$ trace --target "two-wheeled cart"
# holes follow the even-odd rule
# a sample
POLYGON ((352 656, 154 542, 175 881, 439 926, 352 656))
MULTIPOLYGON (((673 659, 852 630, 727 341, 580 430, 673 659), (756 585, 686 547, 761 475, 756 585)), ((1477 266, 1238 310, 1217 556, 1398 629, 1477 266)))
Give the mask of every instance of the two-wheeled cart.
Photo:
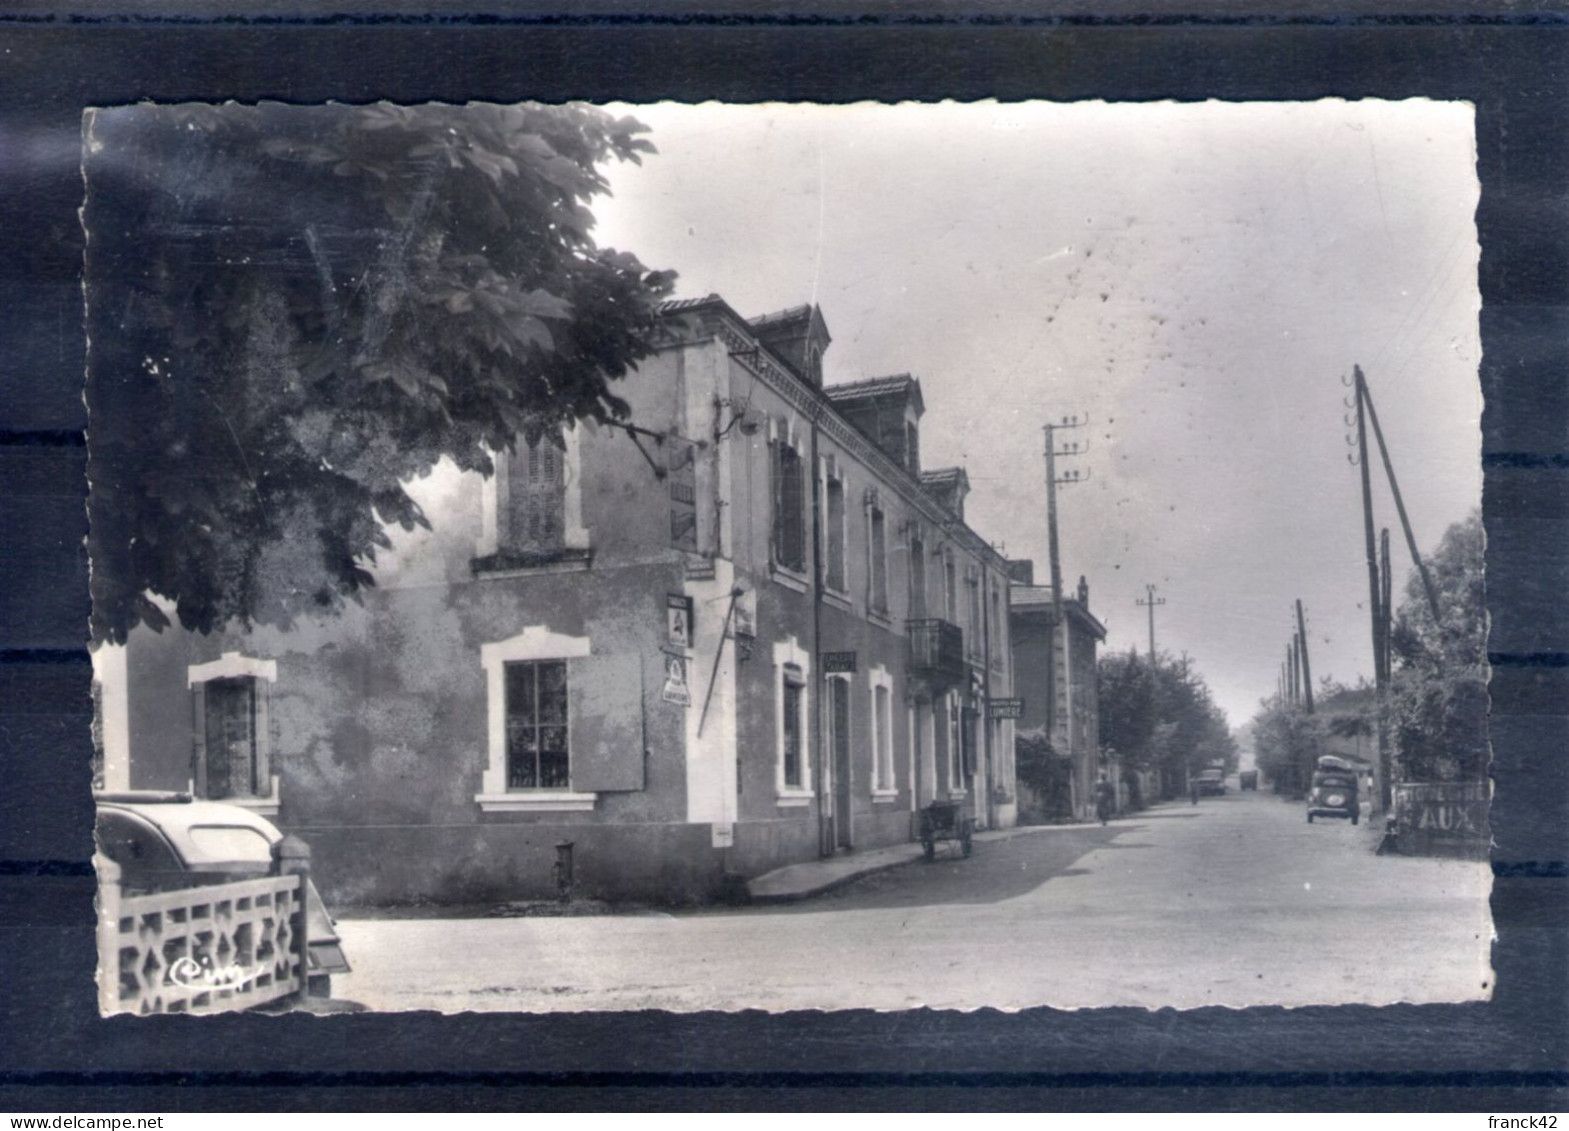
POLYGON ((963 815, 961 803, 952 801, 934 801, 920 811, 920 837, 926 861, 935 860, 937 843, 941 842, 955 848, 966 858, 971 855, 974 819, 963 815))

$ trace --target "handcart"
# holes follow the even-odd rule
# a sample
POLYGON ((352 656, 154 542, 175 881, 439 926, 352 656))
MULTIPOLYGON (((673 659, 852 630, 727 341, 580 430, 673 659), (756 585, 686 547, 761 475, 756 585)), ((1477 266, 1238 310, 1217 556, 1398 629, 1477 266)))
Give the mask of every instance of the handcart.
POLYGON ((935 801, 920 811, 920 838, 927 862, 935 859, 937 842, 941 841, 956 847, 967 859, 971 854, 974 819, 963 815, 960 802, 949 801, 935 801))

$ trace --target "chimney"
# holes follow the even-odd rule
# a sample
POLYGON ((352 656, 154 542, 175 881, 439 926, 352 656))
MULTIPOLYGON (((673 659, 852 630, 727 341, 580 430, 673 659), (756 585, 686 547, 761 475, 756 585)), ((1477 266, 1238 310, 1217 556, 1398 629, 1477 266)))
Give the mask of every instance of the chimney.
POLYGON ((1078 583, 1077 596, 1078 601, 1082 608, 1087 611, 1088 609, 1089 587, 1085 576, 1081 575, 1078 583))

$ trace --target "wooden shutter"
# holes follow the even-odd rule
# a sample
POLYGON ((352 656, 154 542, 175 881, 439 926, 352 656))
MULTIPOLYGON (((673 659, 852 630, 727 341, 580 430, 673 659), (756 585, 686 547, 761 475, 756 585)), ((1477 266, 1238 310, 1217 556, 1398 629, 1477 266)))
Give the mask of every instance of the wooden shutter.
POLYGON ((540 552, 559 550, 564 542, 565 496, 564 454, 548 435, 541 435, 534 445, 519 437, 510 464, 506 544, 514 550, 540 552))
POLYGON ((272 743, 270 701, 270 684, 266 679, 253 679, 254 712, 253 755, 255 791, 258 796, 267 797, 271 794, 272 757, 271 752, 272 743))
POLYGON ((196 797, 206 797, 207 742, 206 737, 206 683, 199 682, 192 685, 190 690, 192 706, 192 763, 190 776, 196 797))
POLYGON ((644 786, 644 747, 642 657, 637 653, 621 653, 568 659, 570 774, 571 789, 582 792, 643 790, 644 786))

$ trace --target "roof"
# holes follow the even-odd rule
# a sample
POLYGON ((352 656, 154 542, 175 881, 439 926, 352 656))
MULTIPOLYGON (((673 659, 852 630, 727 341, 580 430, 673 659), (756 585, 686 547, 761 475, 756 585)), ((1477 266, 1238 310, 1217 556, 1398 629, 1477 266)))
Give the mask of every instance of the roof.
POLYGON ((949 467, 920 472, 919 478, 922 486, 947 486, 960 482, 968 486, 968 477, 963 467, 949 467))
POLYGON ((711 293, 703 297, 663 301, 657 307, 659 315, 677 313, 711 304, 724 302, 717 293, 711 293))
MULTIPOLYGON (((1054 606, 1053 589, 1048 585, 1024 585, 1014 584, 1009 587, 1009 610, 1024 613, 1032 613, 1049 610, 1054 606)), ((1079 618, 1099 640, 1105 640, 1106 630, 1103 624, 1076 599, 1066 598, 1062 603, 1064 609, 1069 615, 1079 618)))
POLYGON ((903 391, 912 397, 918 415, 924 414, 924 404, 919 381, 908 373, 874 377, 851 382, 824 386, 824 392, 836 403, 876 397, 903 391))
POLYGON ((761 315, 747 320, 752 327, 759 327, 809 319, 812 309, 809 304, 802 304, 782 310, 761 315))

